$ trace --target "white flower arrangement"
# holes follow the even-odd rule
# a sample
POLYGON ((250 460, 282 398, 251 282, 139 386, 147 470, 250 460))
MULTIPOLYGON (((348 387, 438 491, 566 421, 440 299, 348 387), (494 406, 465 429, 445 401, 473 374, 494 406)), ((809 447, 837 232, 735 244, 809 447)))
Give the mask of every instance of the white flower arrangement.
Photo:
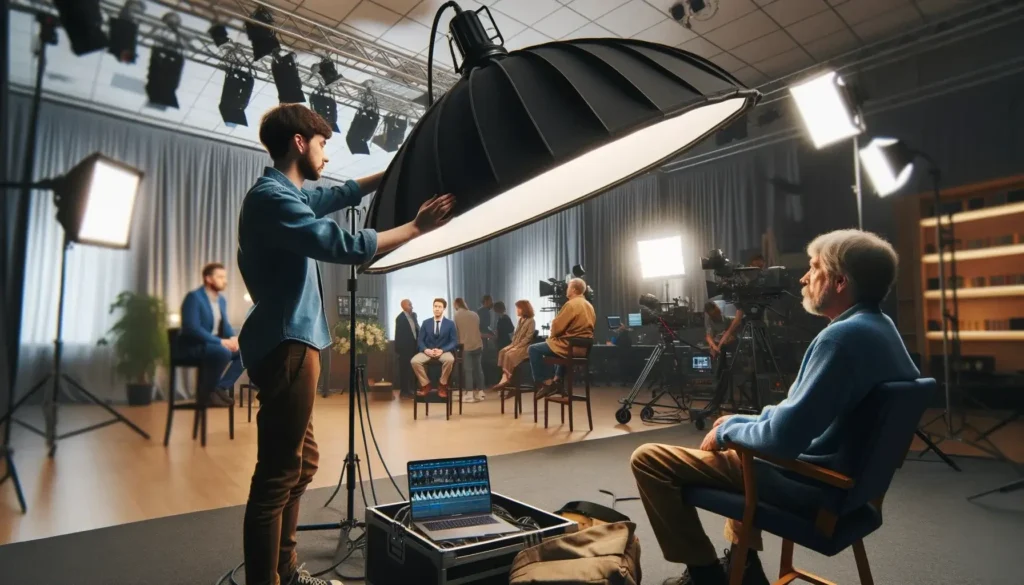
MULTIPOLYGON (((387 336, 382 326, 378 323, 368 319, 357 319, 355 332, 356 350, 357 354, 367 354, 377 351, 383 351, 387 349, 387 336)), ((350 352, 349 319, 344 319, 337 324, 334 330, 335 339, 333 349, 339 353, 344 354, 350 352)))

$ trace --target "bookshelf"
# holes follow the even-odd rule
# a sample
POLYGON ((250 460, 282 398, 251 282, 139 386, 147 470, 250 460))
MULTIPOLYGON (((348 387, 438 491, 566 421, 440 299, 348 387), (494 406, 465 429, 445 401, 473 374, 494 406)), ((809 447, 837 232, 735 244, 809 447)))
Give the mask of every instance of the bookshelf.
MULTIPOLYGON (((942 256, 946 263, 947 303, 956 287, 962 356, 994 356, 997 371, 1008 372, 1024 370, 1024 330, 1010 330, 1010 319, 1024 319, 1024 174, 948 189, 941 193, 944 226, 952 222, 956 242, 955 251, 957 282, 952 282, 948 252, 942 256), (948 207, 957 210, 948 216, 948 207)), ((942 355, 941 319, 938 284, 940 260, 936 238, 936 213, 932 194, 924 193, 907 201, 897 212, 908 213, 909 217, 900 225, 908 227, 916 221, 916 229, 910 229, 900 246, 903 253, 911 252, 913 260, 900 277, 907 278, 914 266, 920 273, 915 283, 898 288, 900 296, 899 315, 906 324, 904 338, 914 342, 913 347, 922 356, 922 367, 928 369, 933 355, 942 355)))

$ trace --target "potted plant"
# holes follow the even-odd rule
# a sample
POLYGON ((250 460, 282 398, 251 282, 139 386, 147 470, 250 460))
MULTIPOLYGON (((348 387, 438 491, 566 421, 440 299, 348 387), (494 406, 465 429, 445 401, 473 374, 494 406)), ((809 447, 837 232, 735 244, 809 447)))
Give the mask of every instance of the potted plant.
POLYGON ((153 296, 125 291, 120 293, 110 307, 109 314, 119 310, 123 313, 119 319, 110 329, 107 337, 100 340, 98 345, 112 345, 116 361, 115 372, 127 381, 127 396, 129 405, 147 405, 151 402, 153 386, 157 367, 169 363, 169 345, 166 331, 167 313, 163 300, 153 296))

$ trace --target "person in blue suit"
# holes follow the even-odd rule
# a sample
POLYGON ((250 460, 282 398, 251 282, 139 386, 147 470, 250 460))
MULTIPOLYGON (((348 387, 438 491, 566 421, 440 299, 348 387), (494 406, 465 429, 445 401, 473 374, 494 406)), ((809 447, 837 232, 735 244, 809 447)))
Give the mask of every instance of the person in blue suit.
POLYGON ((427 375, 425 367, 428 362, 435 361, 440 362, 442 370, 439 382, 438 396, 443 399, 447 397, 448 383, 454 364, 455 359, 452 353, 458 346, 458 337, 456 328, 453 321, 442 316, 447 306, 446 299, 436 298, 433 302, 433 317, 424 321, 421 326, 418 338, 418 345, 419 353, 412 358, 411 365, 420 385, 416 395, 423 397, 430 393, 430 381, 427 375))
POLYGON ((202 375, 197 393, 197 399, 206 400, 208 406, 230 407, 233 403, 226 389, 232 388, 244 370, 239 352, 237 337, 228 319, 226 298, 221 294, 225 289, 227 282, 226 269, 222 263, 209 263, 202 270, 203 286, 189 292, 181 305, 181 328, 178 350, 183 357, 203 359, 202 375))

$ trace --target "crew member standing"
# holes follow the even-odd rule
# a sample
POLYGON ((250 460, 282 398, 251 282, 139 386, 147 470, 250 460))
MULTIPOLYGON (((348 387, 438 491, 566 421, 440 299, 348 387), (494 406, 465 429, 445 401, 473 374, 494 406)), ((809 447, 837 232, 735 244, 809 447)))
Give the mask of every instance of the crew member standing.
POLYGON ((263 115, 258 136, 273 160, 243 199, 238 228, 238 265, 253 303, 238 339, 242 361, 259 390, 260 409, 257 418, 257 459, 244 515, 243 543, 246 585, 341 585, 313 577, 299 566, 295 551, 300 499, 316 471, 319 457, 311 425, 312 408, 320 372, 320 351, 332 344, 325 314, 318 261, 359 265, 445 223, 455 203, 450 195, 432 198, 422 205, 413 221, 381 233, 366 228, 350 234, 327 216, 335 211, 358 204, 364 194, 376 190, 381 174, 329 188, 303 189, 304 182, 318 180, 328 160, 323 150, 333 131, 323 118, 300 104, 281 104, 263 115))
POLYGON ((418 352, 417 336, 419 327, 417 315, 414 311, 410 300, 404 298, 401 302, 402 311, 395 319, 395 350, 398 356, 398 360, 400 387, 400 397, 405 398, 414 398, 416 387, 414 382, 415 378, 410 361, 418 352))

